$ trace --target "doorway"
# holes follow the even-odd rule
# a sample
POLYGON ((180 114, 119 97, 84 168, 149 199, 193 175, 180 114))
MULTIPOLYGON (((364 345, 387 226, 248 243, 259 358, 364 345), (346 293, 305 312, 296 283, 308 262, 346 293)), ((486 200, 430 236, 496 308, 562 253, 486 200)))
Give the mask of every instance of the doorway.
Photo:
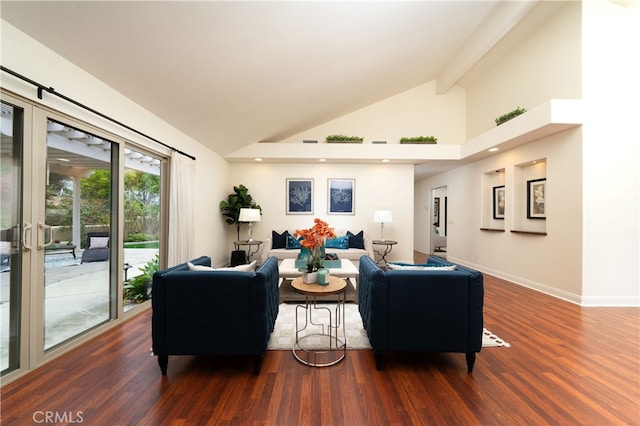
POLYGON ((432 213, 430 230, 431 254, 447 259, 447 248, 448 218, 448 191, 446 186, 432 189, 431 197, 432 213))

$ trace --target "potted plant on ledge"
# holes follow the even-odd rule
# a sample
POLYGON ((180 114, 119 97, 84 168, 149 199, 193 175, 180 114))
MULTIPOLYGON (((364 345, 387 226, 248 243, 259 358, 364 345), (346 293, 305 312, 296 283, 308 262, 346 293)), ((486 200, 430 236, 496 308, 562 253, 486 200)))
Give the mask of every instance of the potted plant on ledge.
POLYGON ((437 142, 437 137, 433 136, 419 136, 417 137, 403 137, 400 139, 400 143, 403 144, 436 144, 437 142))
POLYGON ((338 134, 334 134, 336 135, 330 135, 326 137, 326 142, 329 143, 360 143, 364 142, 362 137, 354 136, 349 136, 338 134))
POLYGON ((510 120, 515 117, 524 113, 527 111, 525 108, 517 107, 517 108, 511 111, 496 118, 495 117, 496 126, 498 126, 510 120))

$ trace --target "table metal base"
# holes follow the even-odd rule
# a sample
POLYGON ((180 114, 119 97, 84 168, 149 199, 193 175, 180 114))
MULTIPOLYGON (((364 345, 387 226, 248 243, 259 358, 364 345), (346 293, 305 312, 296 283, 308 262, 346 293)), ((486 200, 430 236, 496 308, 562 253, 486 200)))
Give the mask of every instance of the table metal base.
POLYGON ((316 367, 322 367, 334 365, 341 361, 346 355, 345 306, 345 300, 346 292, 341 292, 339 296, 339 300, 335 307, 319 306, 315 296, 305 296, 305 305, 296 305, 296 338, 293 348, 293 356, 303 364, 316 367), (316 327, 319 331, 302 334, 308 328, 316 327), (320 321, 328 320, 328 324, 320 321), (299 319, 303 316, 303 320, 299 319))

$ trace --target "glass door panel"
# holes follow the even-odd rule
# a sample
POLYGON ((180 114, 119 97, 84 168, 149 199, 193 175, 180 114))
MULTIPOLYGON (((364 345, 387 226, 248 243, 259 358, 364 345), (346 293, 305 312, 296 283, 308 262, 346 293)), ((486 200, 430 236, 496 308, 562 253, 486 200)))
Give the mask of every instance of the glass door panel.
POLYGON ((84 131, 56 121, 47 120, 46 179, 44 196, 45 222, 42 239, 44 247, 44 329, 45 351, 50 349, 111 319, 111 254, 112 187, 111 156, 112 142, 84 131))
POLYGON ((0 368, 2 376, 19 368, 20 364, 21 270, 22 260, 21 233, 22 203, 21 196, 22 192, 23 134, 24 123, 23 116, 23 109, 2 102, 1 108, 0 175, 0 358, 0 368))
POLYGON ((135 149, 125 148, 124 198, 124 214, 125 218, 124 235, 124 310, 127 311, 151 297, 150 281, 154 272, 158 269, 160 236, 160 214, 161 160, 151 154, 146 154, 135 149))

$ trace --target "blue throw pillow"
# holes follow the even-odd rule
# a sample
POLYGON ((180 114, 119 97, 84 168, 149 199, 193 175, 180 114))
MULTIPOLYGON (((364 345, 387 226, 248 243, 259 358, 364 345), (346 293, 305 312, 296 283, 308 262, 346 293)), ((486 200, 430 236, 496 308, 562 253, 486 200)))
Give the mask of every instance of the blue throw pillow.
POLYGON ((342 249, 348 249, 349 247, 349 239, 347 235, 342 236, 331 239, 328 239, 325 244, 326 249, 327 248, 342 249))
POLYGON ((347 235, 349 240, 349 244, 348 247, 351 248, 364 249, 364 240, 363 231, 361 231, 357 234, 354 234, 349 231, 348 230, 347 235))
POLYGON ((301 247, 299 240, 294 237, 293 235, 289 234, 288 233, 287 238, 286 249, 300 249, 301 247))
POLYGON ((272 249, 282 249, 287 247, 287 243, 288 231, 284 231, 282 234, 278 234, 276 231, 272 231, 272 249))

